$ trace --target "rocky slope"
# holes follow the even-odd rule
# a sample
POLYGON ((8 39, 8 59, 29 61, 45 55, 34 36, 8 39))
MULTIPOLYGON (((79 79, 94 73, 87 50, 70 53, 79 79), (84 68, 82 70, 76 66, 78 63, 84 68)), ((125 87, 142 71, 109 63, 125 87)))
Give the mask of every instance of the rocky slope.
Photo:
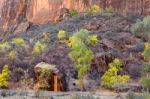
POLYGON ((115 58, 119 58, 123 60, 124 66, 123 74, 128 74, 134 79, 140 76, 140 69, 142 56, 141 58, 140 54, 144 48, 144 44, 139 38, 135 37, 133 33, 131 33, 130 28, 134 22, 138 19, 142 19, 143 18, 131 14, 113 13, 99 13, 97 14, 83 14, 71 18, 67 18, 59 23, 50 23, 39 25, 37 25, 30 23, 24 32, 19 33, 19 32, 7 35, 7 41, 11 43, 14 37, 22 37, 25 41, 25 47, 18 48, 17 46, 13 46, 13 50, 17 51, 17 56, 14 60, 7 59, 8 55, 7 56, 8 52, 1 54, 0 59, 0 66, 4 66, 6 64, 11 64, 12 73, 11 77, 12 81, 16 82, 21 79, 22 72, 16 70, 21 67, 24 70, 28 69, 30 77, 34 77, 33 67, 37 64, 42 61, 52 64, 55 64, 59 70, 62 76, 64 90, 81 90, 76 82, 77 80, 77 73, 74 67, 74 63, 70 59, 68 56, 69 49, 66 45, 59 42, 57 36, 58 31, 62 29, 67 31, 68 36, 83 28, 89 30, 93 34, 97 34, 99 39, 99 43, 93 48, 95 55, 95 60, 91 65, 91 71, 85 76, 84 80, 85 86, 85 90, 96 89, 100 84, 100 77, 106 69, 104 68, 108 68, 108 64, 115 58), (35 56, 31 53, 31 49, 38 40, 42 41, 44 40, 43 35, 45 32, 49 34, 50 42, 48 42, 47 51, 37 56, 36 54, 35 56))

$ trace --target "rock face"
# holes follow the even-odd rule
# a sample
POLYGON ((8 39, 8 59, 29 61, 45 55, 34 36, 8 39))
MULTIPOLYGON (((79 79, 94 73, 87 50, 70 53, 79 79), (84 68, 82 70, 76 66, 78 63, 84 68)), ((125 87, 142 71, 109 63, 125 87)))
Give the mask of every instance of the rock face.
POLYGON ((139 14, 143 14, 145 15, 150 13, 150 1, 148 0, 44 0, 44 3, 43 0, 0 0, 0 28, 1 32, 4 31, 14 32, 18 25, 26 20, 35 24, 35 23, 38 24, 45 23, 49 21, 56 20, 62 11, 60 11, 62 8, 75 9, 79 11, 79 12, 84 10, 87 7, 93 4, 95 4, 100 5, 102 9, 105 9, 110 7, 114 10, 117 11, 130 12, 139 14))
POLYGON ((28 5, 28 3, 29 5, 28 0, 12 0, 14 1, 10 0, 1 0, 0 3, 0 27, 3 31, 7 32, 5 31, 9 31, 14 32, 14 31, 17 27, 18 26, 24 21, 26 21, 26 16, 28 5))
POLYGON ((56 16, 59 16, 59 11, 63 8, 71 9, 75 9, 79 11, 83 11, 84 7, 84 5, 83 0, 77 0, 79 1, 73 0, 45 0, 43 3, 43 0, 32 0, 31 3, 32 6, 31 6, 27 16, 29 18, 27 19, 34 23, 41 23, 46 22, 50 20, 56 20, 54 19, 58 17, 56 16))

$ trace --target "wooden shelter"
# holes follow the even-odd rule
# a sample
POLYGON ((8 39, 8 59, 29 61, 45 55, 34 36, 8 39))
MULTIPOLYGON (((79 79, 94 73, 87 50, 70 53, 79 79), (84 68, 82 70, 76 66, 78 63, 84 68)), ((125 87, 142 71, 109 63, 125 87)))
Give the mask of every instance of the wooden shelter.
POLYGON ((59 74, 59 70, 55 67, 57 66, 53 65, 43 62, 42 62, 38 64, 34 67, 34 70, 36 74, 36 80, 37 80, 35 85, 34 88, 36 90, 45 90, 59 92, 57 91, 62 91, 63 89, 62 90, 61 76, 59 74), (42 78, 41 76, 42 74, 42 78))

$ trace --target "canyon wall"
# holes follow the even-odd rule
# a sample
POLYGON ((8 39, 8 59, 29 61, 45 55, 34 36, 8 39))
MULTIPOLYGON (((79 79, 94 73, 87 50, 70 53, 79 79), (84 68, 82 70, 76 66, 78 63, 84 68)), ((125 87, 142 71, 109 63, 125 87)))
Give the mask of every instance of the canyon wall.
POLYGON ((29 20, 34 23, 41 23, 46 22, 50 20, 55 20, 56 16, 58 16, 60 12, 58 12, 62 9, 60 8, 75 9, 79 11, 79 12, 82 11, 84 11, 82 10, 86 7, 84 7, 84 3, 83 0, 44 0, 44 3, 43 0, 31 0, 31 6, 29 11, 27 15, 28 20, 29 20))
POLYGON ((87 7, 93 4, 95 4, 100 5, 103 10, 110 7, 115 11, 124 12, 129 12, 137 14, 148 15, 150 14, 150 1, 148 0, 0 0, 0 30, 7 31, 15 31, 16 27, 17 29, 19 25, 27 21, 36 24, 42 24, 51 21, 55 20, 59 15, 62 8, 75 9, 81 12, 87 7))

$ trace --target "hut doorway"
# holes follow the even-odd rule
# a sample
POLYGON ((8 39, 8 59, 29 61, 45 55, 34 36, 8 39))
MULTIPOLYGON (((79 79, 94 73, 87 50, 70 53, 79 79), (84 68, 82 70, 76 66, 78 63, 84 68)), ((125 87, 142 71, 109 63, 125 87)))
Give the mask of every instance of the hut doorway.
POLYGON ((61 77, 58 75, 54 73, 53 73, 51 77, 49 78, 51 78, 50 81, 50 91, 59 92, 59 91, 63 91, 61 80, 61 77))

